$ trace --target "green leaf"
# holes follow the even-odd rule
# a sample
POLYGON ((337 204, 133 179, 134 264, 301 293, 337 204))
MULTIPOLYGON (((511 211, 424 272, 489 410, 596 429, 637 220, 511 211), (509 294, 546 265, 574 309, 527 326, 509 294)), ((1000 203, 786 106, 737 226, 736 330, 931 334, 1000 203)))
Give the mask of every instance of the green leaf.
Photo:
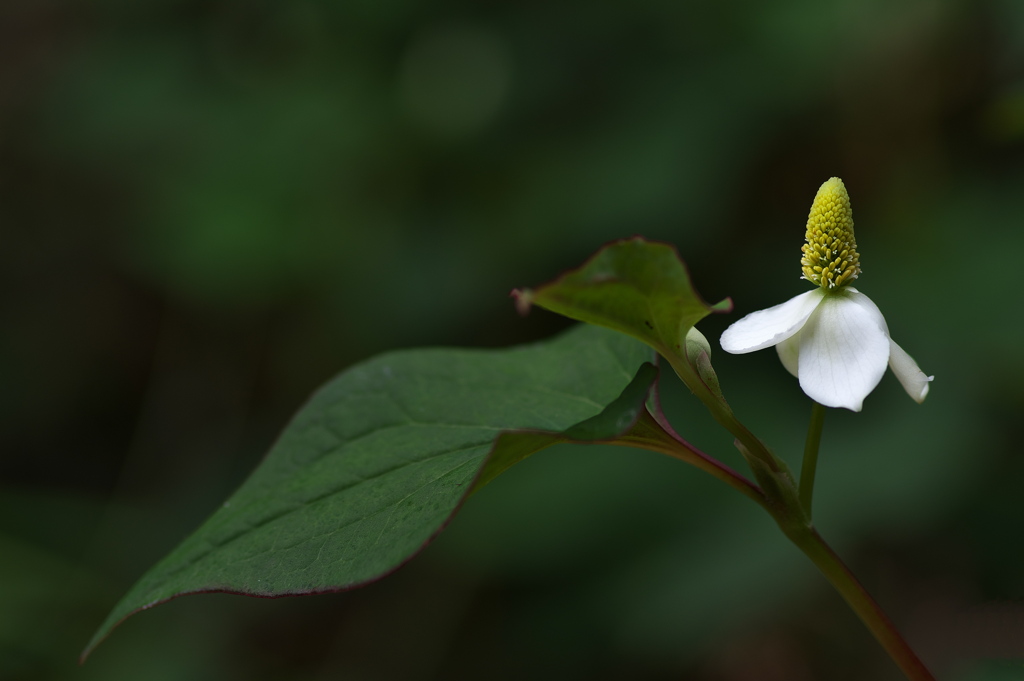
POLYGON ((706 304, 694 289, 685 266, 674 247, 669 244, 647 241, 639 236, 609 243, 581 266, 534 290, 514 291, 520 311, 525 313, 533 304, 574 319, 618 330, 646 343, 668 358, 686 358, 682 345, 689 329, 711 312, 729 312, 732 308, 731 300, 727 298, 713 306, 706 304))
POLYGON ((321 389, 298 413, 261 465, 231 498, 173 552, 144 575, 112 611, 83 652, 83 659, 118 623, 133 613, 187 593, 226 592, 268 597, 345 590, 389 574, 417 553, 443 528, 469 494, 532 453, 558 442, 612 441, 637 421, 657 375, 652 351, 631 338, 596 327, 582 325, 548 342, 501 350, 426 349, 389 353, 350 368, 321 389))

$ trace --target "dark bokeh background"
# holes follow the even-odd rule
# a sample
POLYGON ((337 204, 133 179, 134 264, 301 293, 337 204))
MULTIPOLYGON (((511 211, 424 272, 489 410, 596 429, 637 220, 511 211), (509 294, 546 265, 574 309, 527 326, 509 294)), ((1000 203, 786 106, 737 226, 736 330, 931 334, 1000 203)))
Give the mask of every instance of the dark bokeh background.
MULTIPOLYGON (((506 294, 577 264, 606 240, 637 233, 677 243, 706 299, 733 296, 740 315, 802 292, 798 261, 805 216, 817 186, 831 175, 843 176, 852 195, 864 270, 859 285, 886 313, 893 335, 936 379, 929 401, 917 407, 888 375, 859 414, 829 414, 817 493, 819 524, 944 680, 994 681, 1024 678, 1024 635, 1024 522, 1022 253, 1024 241, 1024 7, 1020 0, 748 0, 729 3, 341 0, 2 0, 0 14, 0 677, 6 679, 355 679, 690 679, 699 681, 897 679, 899 674, 833 592, 754 505, 693 470, 646 452, 603 448, 550 450, 518 467, 474 499, 438 542, 397 574, 356 593, 267 601, 215 595, 186 597, 130 619, 80 668, 75 657, 117 597, 238 486, 309 392, 347 366, 383 350, 429 344, 501 346, 547 337, 565 324, 542 311, 518 318, 506 294)), ((738 358, 719 352, 714 359, 728 396, 752 428, 795 464, 810 409, 771 351, 738 358)), ((665 387, 676 428, 736 466, 739 456, 681 390, 665 387)), ((701 326, 714 339, 730 320, 716 317, 701 326)))

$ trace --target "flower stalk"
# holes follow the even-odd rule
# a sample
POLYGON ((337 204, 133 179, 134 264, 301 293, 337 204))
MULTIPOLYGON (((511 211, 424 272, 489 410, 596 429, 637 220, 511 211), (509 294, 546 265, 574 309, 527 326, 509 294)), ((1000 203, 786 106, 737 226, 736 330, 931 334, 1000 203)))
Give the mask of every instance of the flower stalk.
POLYGON ((806 440, 799 484, 799 497, 803 509, 809 520, 812 516, 812 506, 813 490, 816 472, 818 454, 821 438, 826 407, 816 402, 812 401, 811 417, 806 440))

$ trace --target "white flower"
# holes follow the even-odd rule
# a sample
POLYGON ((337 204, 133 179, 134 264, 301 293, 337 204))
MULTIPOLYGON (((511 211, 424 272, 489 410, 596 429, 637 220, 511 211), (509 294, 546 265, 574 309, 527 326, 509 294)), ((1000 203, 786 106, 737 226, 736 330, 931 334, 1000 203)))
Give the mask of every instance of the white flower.
POLYGON ((823 405, 860 411, 864 399, 879 383, 888 364, 909 395, 919 403, 926 397, 932 377, 925 376, 911 357, 890 338, 884 316, 869 298, 848 285, 862 273, 853 228, 852 210, 846 188, 840 179, 832 177, 819 188, 809 214, 801 262, 803 277, 819 287, 799 295, 780 305, 749 314, 729 327, 720 338, 724 351, 740 354, 775 346, 783 364, 790 373, 799 378, 801 388, 810 398, 823 405))
POLYGON ((799 378, 801 389, 821 405, 861 411, 864 398, 879 384, 887 364, 911 397, 919 403, 927 396, 932 377, 925 375, 911 357, 890 338, 885 319, 875 304, 865 295, 849 286, 833 291, 820 288, 801 294, 780 305, 749 314, 729 327, 720 338, 724 351, 740 354, 775 346, 783 364, 790 373, 799 378))

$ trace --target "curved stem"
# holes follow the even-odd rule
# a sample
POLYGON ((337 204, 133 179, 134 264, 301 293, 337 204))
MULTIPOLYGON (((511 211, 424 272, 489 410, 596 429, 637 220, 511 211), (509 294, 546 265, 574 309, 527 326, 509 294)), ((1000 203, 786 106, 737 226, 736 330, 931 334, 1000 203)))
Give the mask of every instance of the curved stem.
POLYGON ((801 531, 787 532, 787 536, 807 555, 842 596, 910 681, 935 681, 935 678, 906 642, 888 617, 838 556, 812 527, 806 526, 801 531))
POLYGON ((734 435, 738 446, 751 465, 761 487, 755 488, 763 499, 760 503, 776 520, 787 537, 808 556, 842 596, 910 681, 935 681, 934 677, 916 655, 883 611, 841 560, 815 531, 810 519, 810 512, 817 458, 826 407, 817 403, 813 405, 799 490, 785 462, 778 458, 738 420, 724 399, 712 392, 694 368, 684 359, 668 355, 668 359, 682 380, 708 408, 716 420, 734 435))
POLYGON ((826 407, 812 400, 812 412, 806 440, 799 484, 799 497, 801 504, 808 519, 812 517, 812 500, 818 454, 821 438, 826 407))

